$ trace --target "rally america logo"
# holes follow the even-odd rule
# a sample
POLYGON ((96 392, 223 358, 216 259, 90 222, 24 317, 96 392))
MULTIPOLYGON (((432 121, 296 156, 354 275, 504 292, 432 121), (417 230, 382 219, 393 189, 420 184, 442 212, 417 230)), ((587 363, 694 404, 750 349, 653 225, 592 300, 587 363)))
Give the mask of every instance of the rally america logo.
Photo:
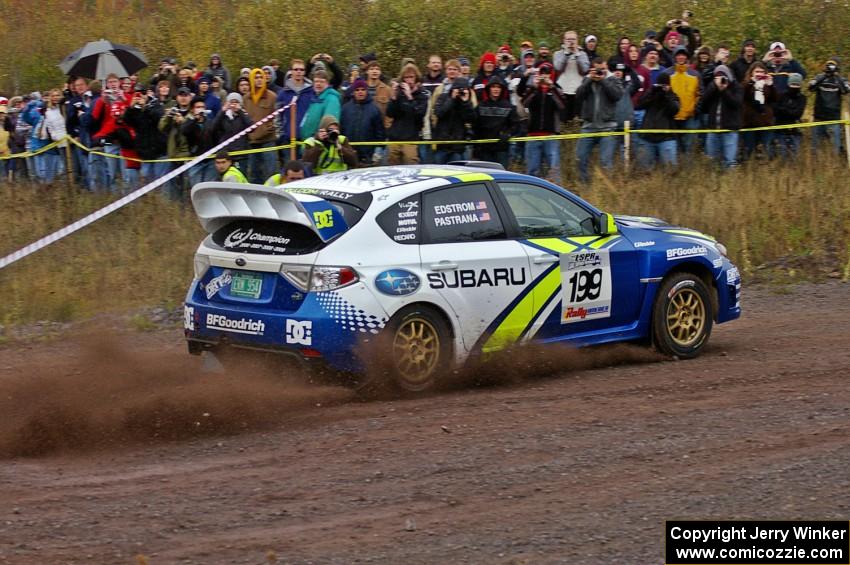
POLYGON ((205 292, 208 300, 217 294, 220 290, 228 285, 232 282, 232 276, 230 270, 224 270, 222 274, 210 280, 205 286, 205 292))

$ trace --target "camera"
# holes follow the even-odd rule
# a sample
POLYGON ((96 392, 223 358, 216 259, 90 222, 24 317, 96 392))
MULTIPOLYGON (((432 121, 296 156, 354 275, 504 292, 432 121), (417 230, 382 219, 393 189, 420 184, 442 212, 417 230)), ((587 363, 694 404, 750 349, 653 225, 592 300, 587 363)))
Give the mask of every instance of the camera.
POLYGON ((720 83, 723 84, 727 84, 728 82, 728 81, 727 77, 721 75, 719 78, 720 78, 720 83))
POLYGON ((594 69, 592 73, 596 76, 605 76, 606 72, 604 69, 594 69))
POLYGON ((327 136, 328 141, 333 144, 337 143, 339 136, 340 135, 338 131, 334 130, 329 130, 327 136))
POLYGON ((510 60, 510 55, 506 54, 508 53, 504 53, 499 56, 499 60, 503 62, 509 62, 510 60))

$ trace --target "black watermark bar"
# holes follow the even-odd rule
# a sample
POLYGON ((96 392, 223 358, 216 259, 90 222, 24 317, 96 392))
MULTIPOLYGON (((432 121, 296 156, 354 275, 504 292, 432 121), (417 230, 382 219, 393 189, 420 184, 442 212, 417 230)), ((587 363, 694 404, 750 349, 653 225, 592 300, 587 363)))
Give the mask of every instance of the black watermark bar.
POLYGON ((850 565, 850 521, 757 521, 741 520, 737 521, 665 521, 665 564, 670 565, 850 565))

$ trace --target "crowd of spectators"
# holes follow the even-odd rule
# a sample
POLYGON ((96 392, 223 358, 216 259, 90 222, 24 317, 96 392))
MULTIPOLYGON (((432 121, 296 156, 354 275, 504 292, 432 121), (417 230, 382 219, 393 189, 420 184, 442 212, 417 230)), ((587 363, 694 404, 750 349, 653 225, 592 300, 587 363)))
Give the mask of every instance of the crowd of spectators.
MULTIPOLYGON (((624 150, 622 136, 609 134, 633 129, 631 155, 639 167, 675 166, 701 152, 728 168, 755 156, 767 159, 795 157, 801 149, 801 128, 738 132, 743 129, 800 123, 806 108, 805 88, 814 94, 813 121, 841 120, 842 99, 850 90, 850 84, 841 74, 839 57, 832 57, 810 76, 784 43, 776 40, 763 47, 750 38, 734 45, 718 41, 710 47, 685 14, 636 41, 624 36, 606 46, 595 35, 566 30, 554 50, 547 42, 504 45, 477 58, 429 56, 423 70, 409 57, 398 63, 380 62, 373 52, 362 55, 357 63, 341 66, 329 53, 318 53, 307 59, 292 59, 285 69, 277 59, 265 66, 232 72, 215 53, 204 68, 165 57, 149 80, 111 75, 100 81, 71 76, 65 88, 0 99, 0 156, 37 150, 68 135, 90 150, 71 146, 74 181, 93 191, 123 191, 165 174, 182 162, 162 160, 197 156, 296 99, 294 112, 283 112, 229 145, 225 151, 257 150, 201 162, 165 188, 172 199, 184 199, 190 185, 227 174, 259 185, 306 169, 314 174, 382 164, 444 163, 466 159, 493 161, 560 182, 561 140, 550 138, 565 131, 595 134, 579 138, 574 150, 579 179, 589 183, 592 154, 598 146, 598 164, 609 170, 624 150), (297 141, 300 161, 279 167, 289 153, 269 148, 297 141), (516 143, 515 137, 541 138, 516 143), (666 131, 641 134, 644 129, 666 131), (489 143, 468 143, 481 138, 489 143)), ((28 177, 48 184, 65 171, 65 143, 34 157, 0 160, 3 180, 28 177)), ((844 151, 839 124, 813 127, 810 138, 813 149, 825 142, 837 153, 844 151)))

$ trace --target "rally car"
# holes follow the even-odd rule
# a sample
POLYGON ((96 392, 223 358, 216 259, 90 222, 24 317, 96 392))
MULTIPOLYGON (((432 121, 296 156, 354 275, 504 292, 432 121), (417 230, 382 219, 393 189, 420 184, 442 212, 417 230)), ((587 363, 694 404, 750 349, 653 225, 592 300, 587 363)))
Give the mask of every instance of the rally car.
POLYGON ((190 353, 242 348, 279 352, 350 375, 364 371, 363 343, 383 337, 389 344, 384 354, 394 383, 410 392, 431 388, 447 370, 517 344, 561 342, 582 346, 625 341, 649 341, 663 353, 686 359, 698 355, 708 341, 713 325, 740 317, 740 278, 723 245, 699 231, 673 226, 657 219, 610 215, 599 210, 568 191, 542 179, 488 167, 422 165, 361 169, 313 177, 275 187, 216 182, 196 184, 191 195, 194 208, 208 234, 194 256, 194 276, 185 301, 185 331, 190 353))

